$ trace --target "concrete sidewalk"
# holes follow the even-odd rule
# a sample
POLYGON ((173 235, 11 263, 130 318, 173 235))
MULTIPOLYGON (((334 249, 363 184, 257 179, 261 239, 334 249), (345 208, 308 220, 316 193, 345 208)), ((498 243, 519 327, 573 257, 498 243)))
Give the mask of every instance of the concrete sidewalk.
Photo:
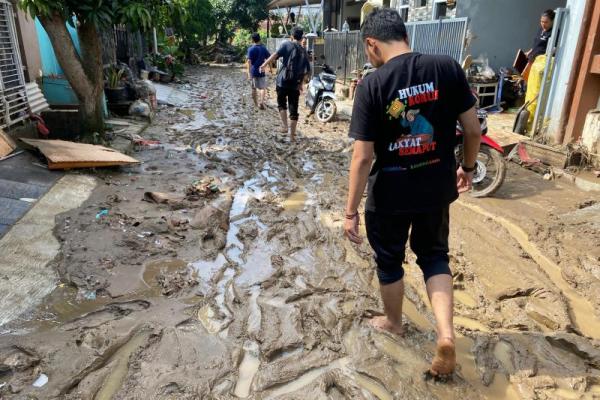
POLYGON ((39 303, 47 295, 52 292, 58 280, 57 272, 47 266, 56 256, 60 249, 60 245, 53 232, 57 215, 79 206, 89 197, 96 184, 94 177, 80 175, 67 175, 62 178, 8 231, 0 241, 0 326, 6 324, 39 303))

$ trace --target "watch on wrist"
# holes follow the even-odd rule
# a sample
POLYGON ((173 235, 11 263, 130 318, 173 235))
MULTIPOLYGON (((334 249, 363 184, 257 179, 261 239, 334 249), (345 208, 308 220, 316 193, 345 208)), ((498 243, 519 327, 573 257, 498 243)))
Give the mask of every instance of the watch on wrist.
POLYGON ((463 171, 468 173, 473 172, 476 170, 476 165, 475 165, 472 167, 468 167, 463 163, 462 162, 461 167, 463 171))

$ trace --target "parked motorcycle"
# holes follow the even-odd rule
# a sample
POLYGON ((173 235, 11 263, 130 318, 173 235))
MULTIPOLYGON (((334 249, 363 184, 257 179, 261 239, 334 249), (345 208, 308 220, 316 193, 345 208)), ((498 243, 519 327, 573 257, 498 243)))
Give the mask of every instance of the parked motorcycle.
MULTIPOLYGON (((477 157, 473 179, 473 189, 470 194, 474 197, 484 197, 489 196, 496 192, 502 184, 505 178, 506 172, 506 163, 504 157, 504 151, 502 147, 492 139, 487 136, 488 129, 487 124, 487 112, 483 110, 478 110, 477 114, 481 127, 482 134, 480 150, 477 157)), ((463 138, 464 134, 463 127, 457 122, 456 132, 457 142, 455 149, 455 156, 458 164, 463 161, 463 138)))
POLYGON ((317 65, 322 68, 322 72, 312 78, 309 83, 305 101, 306 106, 311 110, 310 115, 314 114, 317 120, 323 123, 329 122, 335 117, 337 110, 335 90, 335 86, 337 77, 334 71, 327 64, 317 65))

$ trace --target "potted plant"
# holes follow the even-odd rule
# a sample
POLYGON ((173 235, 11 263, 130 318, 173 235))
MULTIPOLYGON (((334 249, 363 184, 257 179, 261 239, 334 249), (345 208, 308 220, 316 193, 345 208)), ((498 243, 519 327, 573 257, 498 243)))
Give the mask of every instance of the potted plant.
POLYGON ((127 89, 122 81, 124 70, 113 66, 108 69, 106 73, 106 83, 105 92, 107 99, 108 103, 120 103, 124 102, 128 100, 127 89))

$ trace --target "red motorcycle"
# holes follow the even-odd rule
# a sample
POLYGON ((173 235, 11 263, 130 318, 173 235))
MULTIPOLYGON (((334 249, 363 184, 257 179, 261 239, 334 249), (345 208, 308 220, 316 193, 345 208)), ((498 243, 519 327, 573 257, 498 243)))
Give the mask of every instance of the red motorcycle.
MULTIPOLYGON (((477 115, 480 122, 482 134, 481 145, 477 157, 473 180, 473 188, 470 195, 477 198, 489 196, 496 192, 502 184, 505 178, 506 172, 506 163, 504 157, 504 149, 492 139, 487 136, 488 129, 487 124, 487 112, 483 110, 477 110, 477 115)), ((463 129, 459 122, 457 125, 456 132, 457 142, 455 149, 455 155, 458 165, 463 159, 463 129)))

